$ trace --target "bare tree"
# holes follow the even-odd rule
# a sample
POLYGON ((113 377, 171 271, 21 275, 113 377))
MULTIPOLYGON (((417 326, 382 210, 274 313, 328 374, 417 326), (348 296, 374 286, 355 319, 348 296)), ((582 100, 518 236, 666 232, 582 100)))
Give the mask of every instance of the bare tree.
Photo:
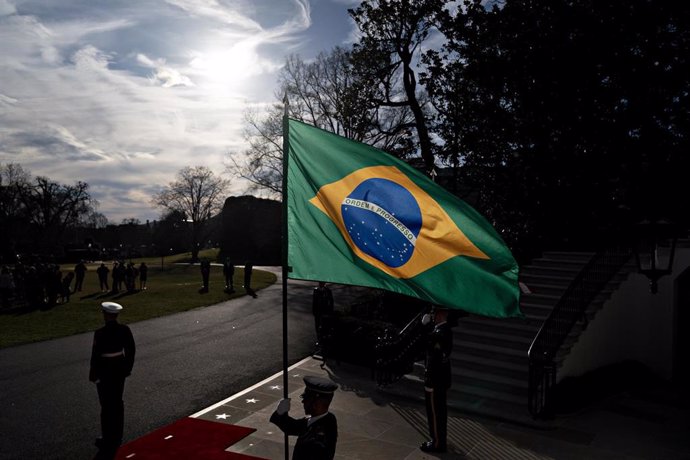
POLYGON ((23 202, 21 198, 30 185, 30 173, 26 171, 18 163, 8 163, 0 165, 0 240, 2 244, 0 248, 0 260, 13 260, 18 250, 19 243, 23 240, 22 235, 26 235, 27 222, 28 222, 23 202))
MULTIPOLYGON (((385 107, 373 102, 375 95, 371 81, 356 73, 352 65, 350 51, 337 47, 328 53, 320 53, 313 62, 306 62, 296 55, 288 57, 279 77, 276 98, 281 101, 286 94, 289 101, 289 116, 345 137, 372 145, 403 158, 412 152, 411 129, 415 127, 413 114, 407 106, 385 107)), ((277 102, 263 113, 251 109, 245 115, 246 129, 244 135, 249 147, 240 155, 230 152, 226 166, 229 173, 246 180, 250 183, 249 191, 273 197, 280 197, 282 176, 282 120, 284 109, 282 102, 277 102)))
POLYGON ((30 183, 30 173, 23 168, 20 164, 14 163, 8 163, 6 164, 0 164, 0 216, 4 222, 18 218, 23 207, 22 196, 28 188, 30 183))
POLYGON ((78 227, 97 208, 97 202, 90 197, 89 184, 79 181, 72 185, 64 185, 42 176, 30 179, 30 173, 14 162, 0 166, 0 237, 7 248, 16 247, 16 251, 27 250, 48 253, 57 253, 66 229, 78 227))
POLYGON ((207 235, 208 222, 216 213, 221 211, 230 182, 215 175, 207 166, 195 166, 182 168, 177 174, 176 179, 168 184, 161 192, 154 196, 152 204, 169 212, 177 211, 184 216, 184 220, 191 225, 190 246, 193 261, 197 261, 201 243, 207 235))
POLYGON ((414 120, 411 113, 406 106, 394 107, 383 107, 375 102, 376 90, 370 78, 353 67, 352 53, 341 47, 337 47, 328 53, 320 53, 313 62, 306 62, 297 56, 289 56, 279 78, 279 91, 278 96, 282 97, 287 94, 290 104, 289 110, 291 117, 350 139, 376 146, 381 149, 402 156, 407 153, 400 147, 409 145, 405 140, 410 127, 414 127, 414 120))
POLYGON ((418 87, 415 69, 415 62, 422 45, 435 27, 433 21, 446 2, 439 0, 365 0, 356 8, 348 10, 361 33, 360 41, 354 45, 353 58, 357 71, 362 73, 373 84, 372 89, 376 95, 373 99, 378 106, 392 108, 408 107, 414 117, 414 123, 419 141, 419 148, 426 167, 430 171, 434 169, 434 148, 427 124, 424 94, 418 87))
POLYGON ((105 228, 108 224, 108 220, 106 216, 94 209, 82 218, 81 226, 86 228, 97 229, 101 229, 105 228))
POLYGON ((29 223, 38 231, 39 247, 48 252, 55 251, 66 229, 78 226, 84 216, 91 212, 92 208, 91 204, 92 200, 88 191, 89 187, 87 183, 79 181, 72 185, 64 185, 53 181, 46 177, 37 176, 22 196, 22 201, 27 214, 29 223))
POLYGON ((227 155, 226 171, 232 175, 246 180, 250 184, 247 191, 271 198, 279 198, 282 191, 282 127, 283 107, 275 103, 264 115, 255 110, 247 110, 244 117, 246 125, 243 135, 249 146, 242 154, 243 158, 239 160, 232 153, 227 155))

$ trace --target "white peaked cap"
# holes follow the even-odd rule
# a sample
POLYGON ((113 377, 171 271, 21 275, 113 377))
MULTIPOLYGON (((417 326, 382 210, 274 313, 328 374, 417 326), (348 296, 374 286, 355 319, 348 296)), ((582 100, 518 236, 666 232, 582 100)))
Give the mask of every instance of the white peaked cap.
POLYGON ((123 308, 120 304, 113 302, 103 302, 101 305, 103 311, 109 313, 119 313, 123 308))

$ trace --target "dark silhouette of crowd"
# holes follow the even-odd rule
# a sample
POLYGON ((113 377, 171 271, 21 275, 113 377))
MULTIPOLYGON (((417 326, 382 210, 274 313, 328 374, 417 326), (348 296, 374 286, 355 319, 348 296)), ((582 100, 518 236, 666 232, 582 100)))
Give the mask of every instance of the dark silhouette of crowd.
MULTIPOLYGON (((20 260, 13 265, 0 266, 0 308, 24 307, 32 309, 49 309, 57 305, 68 303, 71 295, 81 291, 88 268, 85 261, 81 260, 71 269, 65 269, 56 263, 38 259, 29 261, 20 260)), ((137 292, 137 282, 139 282, 139 290, 146 290, 148 268, 144 262, 137 267, 133 262, 114 261, 111 269, 103 262, 95 271, 98 277, 100 292, 113 294, 137 292), (110 274, 112 283, 108 284, 110 274)))
MULTIPOLYGON (((68 303, 72 295, 82 291, 88 269, 86 261, 81 260, 71 269, 61 267, 58 263, 37 258, 33 260, 23 259, 18 261, 13 265, 0 265, 0 308, 25 307, 31 309, 49 309, 57 305, 68 303)), ((95 268, 90 268, 97 276, 101 295, 121 295, 147 290, 148 267, 144 261, 138 265, 122 260, 116 260, 110 265, 103 261, 95 268)), ((225 292, 232 295, 235 291, 233 280, 235 268, 231 260, 227 257, 222 267, 225 280, 225 292)), ((202 286, 199 292, 209 292, 209 280, 211 269, 211 261, 203 260, 200 264, 202 279, 202 286)), ((253 266, 248 260, 244 267, 244 287, 246 294, 256 298, 257 294, 251 287, 251 281, 253 266)))
POLYGON ((4 265, 0 270, 0 286, 3 308, 9 308, 13 306, 25 305, 30 308, 51 308, 58 304, 70 302, 70 295, 74 292, 71 285, 76 275, 72 270, 64 274, 59 264, 40 261, 28 263, 18 261, 13 268, 4 265))
MULTIPOLYGON (((125 261, 114 261, 112 271, 111 269, 112 283, 112 287, 111 292, 114 293, 126 292, 131 293, 136 290, 137 280, 139 279, 140 273, 143 275, 142 282, 145 289, 146 275, 147 269, 145 263, 140 264, 142 265, 138 269, 133 262, 126 263, 125 261)), ((106 280, 105 285, 107 290, 107 272, 103 271, 106 280)))

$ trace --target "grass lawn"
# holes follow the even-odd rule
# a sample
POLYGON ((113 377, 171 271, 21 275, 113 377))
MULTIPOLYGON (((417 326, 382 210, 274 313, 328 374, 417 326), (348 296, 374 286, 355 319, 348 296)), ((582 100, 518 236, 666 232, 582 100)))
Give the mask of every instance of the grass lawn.
MULTIPOLYGON (((176 262, 184 260, 184 256, 165 257, 163 268, 160 259, 133 259, 136 265, 143 260, 149 265, 147 290, 116 294, 100 292, 96 270, 99 264, 89 264, 82 291, 72 294, 69 303, 59 304, 48 310, 14 311, 0 312, 0 348, 92 331, 102 326, 103 322, 100 303, 104 301, 116 301, 126 308, 120 316, 120 322, 130 323, 210 305, 245 295, 242 288, 244 272, 242 268, 236 267, 234 275, 235 293, 231 295, 224 292, 224 279, 221 266, 211 266, 209 293, 198 293, 202 283, 199 265, 171 265, 176 262)), ((274 283, 277 277, 272 273, 253 269, 252 278, 252 288, 257 291, 274 283)), ((63 277, 74 265, 61 265, 63 277)), ((211 253, 203 253, 199 255, 214 260, 211 253)), ((112 263, 106 263, 107 268, 112 269, 112 263)))

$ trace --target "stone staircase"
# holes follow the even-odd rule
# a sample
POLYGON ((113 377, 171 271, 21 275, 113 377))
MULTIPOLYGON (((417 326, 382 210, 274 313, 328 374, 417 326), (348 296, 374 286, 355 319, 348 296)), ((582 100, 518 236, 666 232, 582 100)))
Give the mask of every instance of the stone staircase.
MULTIPOLYGON (((477 316, 462 317, 454 331, 454 348, 452 356, 453 385, 448 394, 449 408, 468 413, 540 427, 545 427, 550 422, 534 421, 527 411, 528 389, 528 348, 548 315, 572 281, 594 254, 583 252, 547 252, 530 265, 521 267, 520 279, 532 293, 522 293, 520 303, 524 318, 499 319, 477 316)), ((382 391, 423 400, 423 363, 415 363, 415 371, 382 391)), ((593 301, 586 313, 587 319, 592 320, 598 311, 626 277, 628 270, 623 269, 593 301)), ((559 368, 586 324, 584 320, 575 325, 569 337, 557 355, 557 363, 559 368)))

